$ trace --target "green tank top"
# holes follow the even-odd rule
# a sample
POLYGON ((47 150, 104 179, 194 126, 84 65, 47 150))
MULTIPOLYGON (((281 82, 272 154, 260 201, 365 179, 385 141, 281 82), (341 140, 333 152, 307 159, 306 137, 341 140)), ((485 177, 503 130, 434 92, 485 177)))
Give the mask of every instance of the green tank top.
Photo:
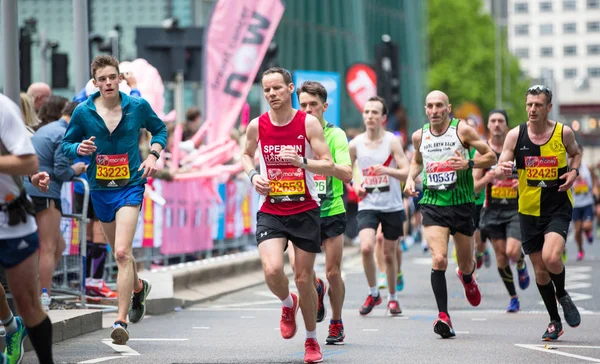
MULTIPOLYGON (((485 199, 486 197, 484 191, 485 193, 485 187, 479 194, 475 194, 475 204, 478 205, 482 205, 485 203, 485 199)), ((471 148, 469 151, 469 156, 472 160, 476 152, 476 150, 475 148, 471 148)))
POLYGON ((457 132, 459 119, 452 119, 447 130, 442 135, 433 135, 429 124, 423 125, 421 143, 419 150, 423 159, 423 196, 419 203, 427 205, 444 206, 452 206, 474 202, 474 184, 471 169, 456 171, 452 169, 447 160, 458 152, 463 158, 469 159, 469 152, 459 139, 457 132))

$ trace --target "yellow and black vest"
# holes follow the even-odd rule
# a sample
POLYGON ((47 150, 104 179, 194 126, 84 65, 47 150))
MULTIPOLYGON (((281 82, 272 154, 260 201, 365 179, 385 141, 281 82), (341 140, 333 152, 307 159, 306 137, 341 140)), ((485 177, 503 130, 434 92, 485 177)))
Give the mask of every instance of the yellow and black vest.
POLYGON ((569 171, 566 149, 563 140, 563 124, 556 122, 554 130, 548 141, 541 145, 534 144, 529 137, 527 123, 520 125, 518 140, 514 151, 519 181, 519 193, 518 210, 521 214, 533 216, 552 216, 558 212, 572 214, 573 201, 570 189, 564 192, 558 192, 558 187, 566 181, 558 178, 569 171))

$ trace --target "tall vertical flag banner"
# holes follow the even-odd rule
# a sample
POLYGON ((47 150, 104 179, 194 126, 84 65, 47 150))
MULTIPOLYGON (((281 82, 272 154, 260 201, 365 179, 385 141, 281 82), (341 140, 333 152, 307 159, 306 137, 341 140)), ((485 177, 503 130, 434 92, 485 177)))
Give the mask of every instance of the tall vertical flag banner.
POLYGON ((215 5, 206 34, 204 57, 204 66, 206 120, 214 125, 208 130, 207 140, 211 142, 228 136, 231 129, 235 124, 241 112, 247 96, 280 21, 285 8, 281 0, 219 0, 215 5))
MULTIPOLYGON (((324 116, 325 120, 339 127, 340 125, 340 101, 341 97, 340 74, 335 72, 310 71, 298 70, 293 74, 295 87, 299 88, 304 81, 315 81, 321 83, 327 91, 328 97, 327 96, 328 109, 325 111, 324 116)), ((292 97, 294 108, 299 108, 299 101, 295 94, 292 97)))
POLYGON ((348 94, 353 101, 358 110, 362 113, 364 105, 365 105, 369 98, 377 95, 377 85, 376 72, 368 65, 360 63, 356 63, 349 67, 346 72, 346 88, 348 94))

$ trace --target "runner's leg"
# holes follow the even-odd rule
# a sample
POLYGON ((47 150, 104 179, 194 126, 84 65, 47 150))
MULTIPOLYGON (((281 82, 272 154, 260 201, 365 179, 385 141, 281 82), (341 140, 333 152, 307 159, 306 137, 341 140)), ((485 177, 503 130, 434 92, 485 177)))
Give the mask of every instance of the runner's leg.
POLYGON ((332 312, 331 320, 341 320, 342 314, 342 309, 345 296, 345 285, 341 273, 341 269, 343 250, 343 234, 336 237, 326 239, 323 243, 323 248, 325 252, 326 260, 326 275, 329 285, 329 295, 332 312))

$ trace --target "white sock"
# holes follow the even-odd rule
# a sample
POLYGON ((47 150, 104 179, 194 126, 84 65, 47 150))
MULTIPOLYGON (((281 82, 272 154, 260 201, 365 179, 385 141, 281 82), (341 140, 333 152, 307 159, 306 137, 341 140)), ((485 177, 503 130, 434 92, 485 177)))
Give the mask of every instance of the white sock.
POLYGON ((293 299, 291 295, 292 294, 288 294, 288 297, 285 299, 281 301, 283 306, 285 307, 292 308, 293 306, 293 299))
POLYGON ((8 316, 6 319, 1 320, 2 325, 5 327, 6 333, 11 334, 15 333, 18 329, 17 322, 12 313, 11 311, 9 318, 8 316))
POLYGON ((378 287, 376 286, 372 287, 369 288, 370 294, 371 296, 376 297, 379 295, 378 287))
POLYGON ((397 293, 389 293, 388 297, 388 301, 394 300, 397 301, 397 293))
POLYGON ((316 339, 317 337, 317 333, 316 329, 312 331, 306 331, 306 339, 316 339))
POLYGON ((92 282, 92 279, 94 278, 88 277, 87 277, 85 281, 86 286, 90 286, 92 282))

